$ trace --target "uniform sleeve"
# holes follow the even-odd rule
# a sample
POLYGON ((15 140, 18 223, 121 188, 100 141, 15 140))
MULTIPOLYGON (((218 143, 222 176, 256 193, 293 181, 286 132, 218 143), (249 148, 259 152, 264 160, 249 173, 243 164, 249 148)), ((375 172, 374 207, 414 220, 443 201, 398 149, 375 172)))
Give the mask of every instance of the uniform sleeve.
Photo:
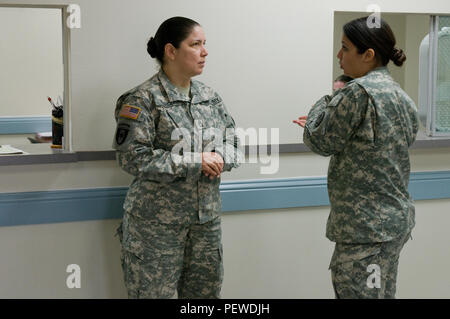
POLYGON ((121 97, 117 103, 116 112, 116 118, 117 126, 113 146, 116 151, 117 160, 121 168, 132 175, 151 180, 163 182, 171 182, 178 178, 192 179, 196 180, 200 177, 201 171, 201 163, 192 161, 190 156, 182 157, 184 156, 162 149, 158 149, 154 147, 154 143, 156 132, 154 119, 150 111, 151 107, 149 101, 142 98, 133 96, 122 99, 121 97), (123 116, 127 107, 130 106, 141 108, 139 115, 136 120, 123 116))
POLYGON ((235 130, 235 121, 229 113, 225 105, 221 99, 216 92, 216 97, 221 100, 221 112, 223 112, 223 118, 225 122, 225 132, 222 145, 218 147, 215 147, 215 152, 221 155, 224 161, 224 166, 223 171, 231 171, 231 169, 239 167, 243 160, 243 156, 242 152, 240 148, 240 142, 235 130))
POLYGON ((324 96, 313 106, 309 113, 305 127, 303 138, 304 143, 314 152, 324 156, 328 156, 339 153, 343 150, 347 143, 363 120, 368 103, 368 95, 359 85, 355 84, 336 91, 334 96, 324 96))

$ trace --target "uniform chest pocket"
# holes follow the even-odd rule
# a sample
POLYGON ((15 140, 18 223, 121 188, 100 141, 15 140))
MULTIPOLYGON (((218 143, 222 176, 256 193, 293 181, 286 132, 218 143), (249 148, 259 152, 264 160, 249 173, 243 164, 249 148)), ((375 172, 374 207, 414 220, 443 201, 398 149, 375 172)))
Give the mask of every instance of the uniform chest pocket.
POLYGON ((178 106, 174 106, 170 107, 158 107, 159 115, 158 119, 155 122, 156 134, 155 139, 155 143, 156 143, 167 148, 173 147, 180 139, 180 132, 191 131, 193 126, 191 118, 189 114, 187 114, 183 108, 178 106))
POLYGON ((208 103, 203 103, 192 106, 192 109, 194 118, 198 119, 198 120, 202 121, 202 127, 209 128, 224 129, 226 125, 225 124, 224 114, 221 110, 220 105, 212 105, 208 103))

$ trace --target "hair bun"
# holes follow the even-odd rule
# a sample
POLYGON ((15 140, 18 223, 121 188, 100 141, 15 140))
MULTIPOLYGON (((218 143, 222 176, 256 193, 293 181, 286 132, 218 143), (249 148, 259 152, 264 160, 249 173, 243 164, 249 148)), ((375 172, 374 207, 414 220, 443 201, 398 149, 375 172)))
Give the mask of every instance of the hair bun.
POLYGON ((396 48, 394 48, 392 54, 391 60, 393 61, 395 65, 400 66, 402 66, 405 60, 406 60, 406 56, 403 51, 403 50, 396 48))
POLYGON ((156 51, 157 51, 155 39, 152 37, 151 37, 147 44, 147 51, 152 58, 155 58, 156 56, 156 51))

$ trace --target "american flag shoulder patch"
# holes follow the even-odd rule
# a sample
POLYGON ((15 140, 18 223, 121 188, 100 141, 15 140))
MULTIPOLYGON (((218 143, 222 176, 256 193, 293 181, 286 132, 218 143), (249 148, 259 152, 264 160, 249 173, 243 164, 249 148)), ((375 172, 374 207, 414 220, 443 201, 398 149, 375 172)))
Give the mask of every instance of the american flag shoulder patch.
POLYGON ((135 106, 129 105, 124 105, 121 110, 119 114, 120 117, 128 118, 131 119, 136 120, 139 116, 141 112, 141 108, 135 106))

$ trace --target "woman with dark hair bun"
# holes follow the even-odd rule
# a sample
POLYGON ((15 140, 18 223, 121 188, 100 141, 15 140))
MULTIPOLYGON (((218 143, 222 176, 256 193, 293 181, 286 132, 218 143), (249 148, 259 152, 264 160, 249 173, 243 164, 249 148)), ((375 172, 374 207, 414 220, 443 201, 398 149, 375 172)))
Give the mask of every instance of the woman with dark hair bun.
POLYGON ((122 267, 129 298, 171 298, 177 293, 178 298, 219 298, 223 279, 223 271, 220 212, 221 206, 219 187, 221 173, 239 166, 240 160, 234 120, 228 112, 221 98, 214 90, 202 83, 191 79, 203 72, 208 53, 205 46, 206 41, 203 29, 196 21, 182 17, 175 17, 164 21, 147 44, 147 52, 161 64, 159 72, 145 82, 123 94, 118 100, 115 111, 117 128, 113 146, 116 151, 119 166, 134 177, 125 199, 123 220, 118 230, 122 248, 122 267))
POLYGON ((355 79, 331 95, 323 96, 312 108, 307 116, 303 116, 294 122, 305 128, 303 136, 304 143, 314 152, 324 156, 331 156, 328 172, 328 188, 331 210, 327 224, 326 237, 336 243, 330 265, 332 280, 336 298, 395 298, 396 283, 399 255, 415 224, 415 207, 408 191, 410 171, 409 148, 414 142, 418 129, 417 109, 413 101, 392 78, 387 68, 390 59, 399 67, 407 59, 402 50, 395 47, 395 37, 389 25, 382 19, 378 28, 368 26, 368 16, 348 22, 343 28, 342 47, 337 55, 343 73, 355 79))

